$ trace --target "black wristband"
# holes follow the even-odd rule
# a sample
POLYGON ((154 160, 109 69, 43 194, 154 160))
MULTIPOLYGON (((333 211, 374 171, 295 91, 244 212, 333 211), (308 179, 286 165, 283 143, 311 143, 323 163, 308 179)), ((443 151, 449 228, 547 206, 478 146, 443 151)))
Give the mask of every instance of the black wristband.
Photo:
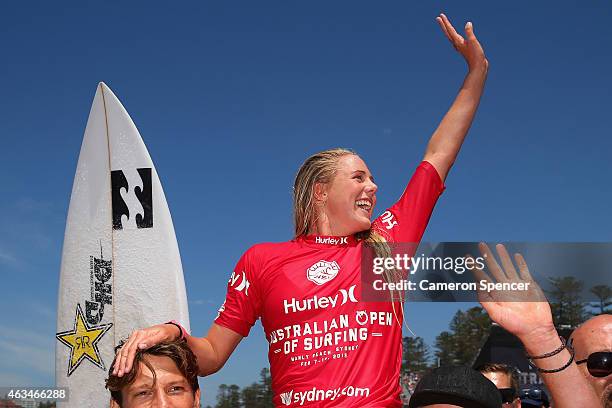
POLYGON ((173 321, 170 321, 165 323, 166 324, 168 324, 176 326, 179 330, 179 337, 176 339, 183 339, 184 337, 184 333, 182 327, 178 324, 173 321))
POLYGON ((539 356, 531 356, 527 354, 526 353, 526 357, 530 360, 533 360, 546 358, 551 357, 555 355, 560 353, 565 347, 566 349, 566 344, 565 340, 562 336, 558 336, 561 341, 561 346, 558 348, 552 351, 539 356))
MULTIPOLYGON (((567 345, 567 348, 570 353, 570 360, 561 367, 556 369, 543 369, 536 366, 530 357, 529 362, 533 367, 535 367, 538 372, 543 373, 554 373, 562 371, 571 365, 574 360, 575 355, 575 351, 571 345, 567 345)), ((565 349, 565 345, 564 343, 564 347, 565 349)), ((558 351, 557 353, 554 354, 558 354, 558 351)))

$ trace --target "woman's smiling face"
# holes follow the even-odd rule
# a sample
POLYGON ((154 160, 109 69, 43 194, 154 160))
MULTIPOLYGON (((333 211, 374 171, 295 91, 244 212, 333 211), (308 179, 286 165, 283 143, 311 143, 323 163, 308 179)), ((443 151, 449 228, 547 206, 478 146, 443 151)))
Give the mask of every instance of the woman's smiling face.
POLYGON ((320 206, 321 216, 326 217, 330 227, 332 235, 345 236, 369 229, 371 225, 371 217, 376 201, 376 195, 377 187, 369 170, 364 161, 357 155, 352 154, 339 157, 337 165, 337 170, 331 182, 327 184, 323 184, 315 190, 318 201, 322 202, 320 206))

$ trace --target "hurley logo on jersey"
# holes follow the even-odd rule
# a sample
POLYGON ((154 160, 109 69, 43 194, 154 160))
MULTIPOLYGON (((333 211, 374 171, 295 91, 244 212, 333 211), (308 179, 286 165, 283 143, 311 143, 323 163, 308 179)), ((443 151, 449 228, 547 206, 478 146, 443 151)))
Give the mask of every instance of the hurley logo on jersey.
POLYGON ((334 296, 315 296, 311 298, 307 298, 299 300, 294 297, 289 300, 284 299, 284 310, 285 314, 302 311, 332 308, 346 304, 347 302, 358 303, 358 301, 354 294, 356 285, 352 285, 348 290, 344 289, 340 289, 334 296))
POLYGON ((320 244, 328 244, 335 245, 348 244, 348 237, 320 237, 318 235, 315 239, 315 243, 320 244))
POLYGON ((329 262, 330 261, 321 260, 316 263, 307 269, 307 278, 311 281, 318 285, 322 285, 330 281, 336 277, 340 269, 339 265, 335 261, 329 262))

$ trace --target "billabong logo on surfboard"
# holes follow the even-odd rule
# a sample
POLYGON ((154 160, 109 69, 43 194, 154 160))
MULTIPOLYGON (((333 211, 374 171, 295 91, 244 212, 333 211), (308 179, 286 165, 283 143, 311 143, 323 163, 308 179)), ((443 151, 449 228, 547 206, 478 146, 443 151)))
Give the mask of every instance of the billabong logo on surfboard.
MULTIPOLYGON (((152 185, 151 168, 138 168, 137 171, 142 181, 142 187, 137 186, 132 190, 143 210, 143 214, 136 212, 135 219, 137 228, 153 228, 153 222, 152 185)), ((122 170, 113 170, 111 173, 112 207, 113 229, 120 230, 124 228, 122 220, 122 216, 126 216, 129 221, 130 218, 130 209, 121 194, 121 189, 124 189, 126 195, 130 193, 130 187, 127 178, 122 170)))

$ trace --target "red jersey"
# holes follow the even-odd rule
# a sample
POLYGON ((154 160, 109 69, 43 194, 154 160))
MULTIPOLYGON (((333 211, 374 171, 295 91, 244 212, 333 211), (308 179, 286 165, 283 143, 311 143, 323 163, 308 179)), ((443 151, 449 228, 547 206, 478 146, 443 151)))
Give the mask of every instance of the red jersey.
MULTIPOLYGON (((255 322, 260 317, 269 345, 269 358, 275 406, 344 407, 401 407, 399 378, 402 356, 402 316, 395 302, 395 312, 391 302, 360 302, 361 284, 360 276, 362 243, 353 237, 307 236, 282 243, 266 243, 254 245, 242 255, 229 281, 227 295, 215 322, 246 337, 255 322)), ((390 242, 419 242, 436 202, 445 187, 431 163, 423 161, 416 170, 401 198, 372 223, 372 228, 390 242)))

